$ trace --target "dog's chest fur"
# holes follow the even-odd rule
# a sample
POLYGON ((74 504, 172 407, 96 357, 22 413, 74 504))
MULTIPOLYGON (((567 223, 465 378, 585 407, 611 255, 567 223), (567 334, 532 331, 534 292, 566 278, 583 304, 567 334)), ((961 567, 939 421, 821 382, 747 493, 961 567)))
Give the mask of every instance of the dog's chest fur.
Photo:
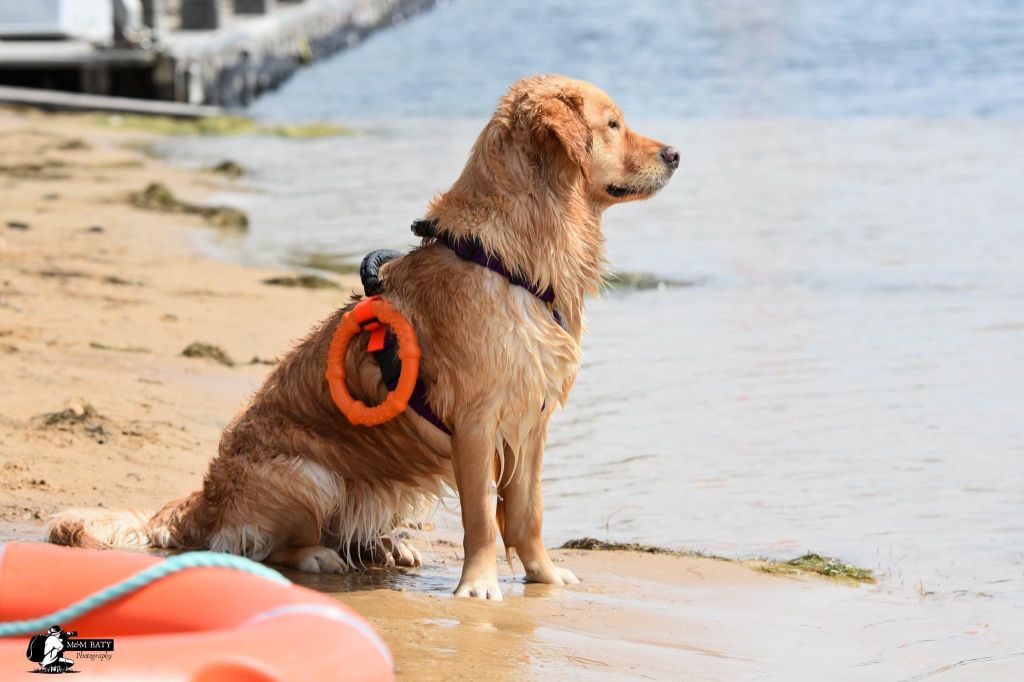
POLYGON ((565 400, 577 374, 580 356, 580 329, 570 326, 570 332, 559 326, 550 307, 527 289, 509 282, 505 277, 479 265, 463 261, 442 245, 419 249, 394 262, 387 271, 386 294, 414 324, 423 352, 421 375, 429 385, 429 398, 434 411, 457 430, 462 423, 477 424, 485 420, 495 427, 499 452, 508 446, 517 451, 532 434, 541 437, 548 418, 565 400))
POLYGON ((530 434, 539 432, 555 409, 563 404, 577 374, 580 352, 578 342, 556 322, 550 308, 523 287, 510 286, 492 273, 488 273, 485 286, 498 309, 487 336, 493 340, 490 347, 496 366, 490 376, 498 378, 493 388, 498 426, 498 438, 517 452, 530 434))

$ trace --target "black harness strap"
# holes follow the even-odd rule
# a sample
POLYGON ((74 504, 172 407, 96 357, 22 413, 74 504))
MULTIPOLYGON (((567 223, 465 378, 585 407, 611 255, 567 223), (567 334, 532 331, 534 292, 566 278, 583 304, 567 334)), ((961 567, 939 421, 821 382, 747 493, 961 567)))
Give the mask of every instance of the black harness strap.
MULTIPOLYGON (((379 295, 383 293, 383 282, 380 277, 379 269, 387 262, 403 255, 400 251, 388 250, 376 250, 366 255, 360 265, 360 275, 366 296, 379 295)), ((395 390, 402 370, 402 363, 397 354, 398 346, 396 337, 389 331, 385 334, 383 346, 380 350, 370 352, 380 368, 382 380, 389 390, 395 390)), ((445 433, 451 435, 451 431, 429 406, 426 399, 426 384, 418 377, 407 405, 423 418, 445 433)))

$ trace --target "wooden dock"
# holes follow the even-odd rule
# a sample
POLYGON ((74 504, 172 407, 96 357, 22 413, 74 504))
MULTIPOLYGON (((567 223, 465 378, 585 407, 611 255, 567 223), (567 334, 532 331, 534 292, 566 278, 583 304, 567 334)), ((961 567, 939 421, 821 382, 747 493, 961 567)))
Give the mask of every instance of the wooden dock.
MULTIPOLYGON (((143 0, 149 24, 132 28, 118 27, 110 45, 99 45, 83 40, 0 40, 0 85, 39 88, 115 98, 109 106, 118 106, 116 98, 137 98, 222 107, 244 106, 262 92, 275 87, 303 65, 359 43, 366 35, 432 7, 436 0, 175 0, 143 0)), ((85 100, 69 100, 69 108, 85 100)))

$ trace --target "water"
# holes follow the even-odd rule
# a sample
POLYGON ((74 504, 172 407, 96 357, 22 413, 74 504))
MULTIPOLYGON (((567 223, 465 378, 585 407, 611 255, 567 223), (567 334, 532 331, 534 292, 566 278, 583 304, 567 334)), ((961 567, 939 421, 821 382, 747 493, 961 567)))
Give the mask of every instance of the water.
POLYGON ((545 471, 548 543, 580 535, 700 548, 733 556, 790 557, 810 549, 870 566, 887 575, 886 590, 932 592, 933 599, 991 605, 993 621, 1019 622, 1024 601, 1024 245, 1024 6, 1017 2, 778 2, 606 3, 503 3, 457 2, 378 35, 357 49, 306 70, 253 107, 254 115, 279 120, 330 119, 364 124, 364 136, 306 141, 223 139, 175 140, 167 151, 190 164, 231 157, 252 169, 251 191, 228 196, 253 214, 253 233, 242 242, 215 244, 223 252, 250 262, 294 261, 319 251, 357 258, 370 248, 409 246, 408 224, 454 179, 479 128, 507 83, 527 72, 561 71, 596 81, 617 98, 634 128, 682 148, 684 163, 667 189, 648 202, 612 208, 605 219, 613 266, 694 282, 694 286, 658 291, 609 293, 590 303, 584 367, 566 411, 553 419, 545 471))
POLYGON ((677 0, 550 2, 459 0, 386 34, 335 60, 315 65, 280 91, 255 103, 255 114, 289 118, 390 118, 486 116, 509 83, 529 73, 560 72, 593 81, 609 89, 627 114, 669 118, 797 115, 836 118, 855 116, 1018 116, 1024 107, 1024 10, 1018 0, 830 0, 677 0))

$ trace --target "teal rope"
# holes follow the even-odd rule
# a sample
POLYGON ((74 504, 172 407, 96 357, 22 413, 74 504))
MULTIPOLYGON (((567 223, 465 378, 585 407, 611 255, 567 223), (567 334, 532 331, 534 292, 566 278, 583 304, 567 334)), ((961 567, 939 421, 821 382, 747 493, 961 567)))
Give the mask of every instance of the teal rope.
POLYGON ((55 623, 71 622, 85 614, 121 597, 174 573, 193 568, 208 567, 229 568, 253 574, 281 584, 291 584, 289 580, 276 571, 243 557, 217 552, 202 551, 186 553, 170 557, 112 585, 106 587, 68 606, 46 615, 35 618, 15 621, 0 622, 0 638, 44 631, 55 623))

